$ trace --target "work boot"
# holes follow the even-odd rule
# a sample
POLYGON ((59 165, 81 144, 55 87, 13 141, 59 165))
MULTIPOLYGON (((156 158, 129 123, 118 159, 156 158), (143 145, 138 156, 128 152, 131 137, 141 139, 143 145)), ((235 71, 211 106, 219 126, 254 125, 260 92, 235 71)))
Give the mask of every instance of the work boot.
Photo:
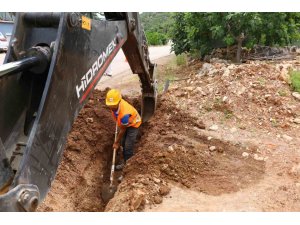
POLYGON ((117 165, 116 165, 115 169, 117 170, 115 171, 119 171, 123 169, 125 165, 123 161, 122 163, 121 163, 117 165))

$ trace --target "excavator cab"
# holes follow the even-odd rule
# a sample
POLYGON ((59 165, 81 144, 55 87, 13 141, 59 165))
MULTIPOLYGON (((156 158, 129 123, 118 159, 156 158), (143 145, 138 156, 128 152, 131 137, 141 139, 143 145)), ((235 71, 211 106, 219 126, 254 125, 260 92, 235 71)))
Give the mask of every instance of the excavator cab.
POLYGON ((96 85, 121 47, 133 73, 138 74, 141 82, 142 96, 142 106, 141 110, 143 122, 148 121, 155 111, 157 95, 155 72, 156 65, 150 62, 147 42, 139 20, 139 13, 17 13, 11 41, 4 62, 0 67, 0 211, 34 211, 47 194, 49 190, 62 156, 67 137, 72 125, 80 110, 85 104, 96 85))

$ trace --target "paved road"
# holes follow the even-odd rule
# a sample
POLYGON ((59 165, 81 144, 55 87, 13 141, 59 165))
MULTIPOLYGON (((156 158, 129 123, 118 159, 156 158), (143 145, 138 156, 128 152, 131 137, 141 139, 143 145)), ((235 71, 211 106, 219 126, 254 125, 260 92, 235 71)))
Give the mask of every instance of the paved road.
MULTIPOLYGON (((130 68, 128 64, 125 60, 125 57, 122 50, 120 50, 114 59, 111 65, 112 70, 112 74, 115 75, 130 69, 130 68)), ((165 56, 170 55, 171 46, 159 46, 157 47, 150 47, 149 50, 150 58, 152 61, 165 56)))
MULTIPOLYGON (((132 73, 129 66, 128 62, 126 62, 125 57, 122 50, 120 50, 114 59, 111 64, 113 79, 110 77, 105 76, 101 78, 101 79, 96 87, 97 89, 101 89, 105 86, 111 86, 111 84, 116 82, 116 80, 123 79, 125 79, 125 76, 131 75, 132 73)), ((170 55, 171 48, 170 44, 166 46, 149 47, 149 53, 150 59, 152 62, 160 58, 170 55)))
MULTIPOLYGON (((121 49, 114 59, 111 65, 112 70, 112 74, 115 75, 130 69, 129 65, 128 64, 125 60, 125 57, 122 50, 121 49)), ((169 55, 170 55, 171 46, 159 46, 157 47, 150 47, 149 49, 150 59, 153 60, 169 55)), ((4 53, 0 53, 0 66, 3 62, 5 57, 5 54, 4 53)))

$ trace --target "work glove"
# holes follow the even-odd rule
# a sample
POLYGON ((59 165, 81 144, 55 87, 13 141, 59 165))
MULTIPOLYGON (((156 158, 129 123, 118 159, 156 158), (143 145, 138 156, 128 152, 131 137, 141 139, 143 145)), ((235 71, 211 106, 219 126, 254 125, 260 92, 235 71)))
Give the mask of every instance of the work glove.
POLYGON ((113 145, 113 149, 119 149, 120 145, 119 143, 115 142, 113 145))

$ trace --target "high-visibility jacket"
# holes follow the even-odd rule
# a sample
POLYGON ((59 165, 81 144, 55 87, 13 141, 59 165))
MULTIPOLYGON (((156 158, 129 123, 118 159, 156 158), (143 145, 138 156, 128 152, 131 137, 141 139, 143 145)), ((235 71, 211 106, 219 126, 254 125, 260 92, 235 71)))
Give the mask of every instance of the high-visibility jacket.
POLYGON ((126 101, 122 99, 121 100, 117 112, 112 112, 113 117, 116 122, 117 120, 117 123, 119 127, 122 125, 128 127, 133 127, 137 128, 141 125, 142 121, 140 116, 136 109, 126 101), (125 117, 129 117, 128 119, 128 123, 126 124, 122 123, 122 121, 124 118, 125 117))

